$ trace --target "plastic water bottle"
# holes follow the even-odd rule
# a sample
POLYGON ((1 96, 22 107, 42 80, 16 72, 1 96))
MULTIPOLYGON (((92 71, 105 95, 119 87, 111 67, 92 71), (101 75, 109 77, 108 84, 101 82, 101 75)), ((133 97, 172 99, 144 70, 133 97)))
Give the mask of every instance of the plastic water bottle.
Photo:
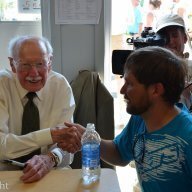
POLYGON ((99 135, 95 130, 95 125, 90 123, 88 123, 86 129, 86 130, 83 135, 81 140, 82 146, 82 173, 83 183, 86 185, 88 185, 99 180, 100 176, 100 142, 101 140, 99 135))

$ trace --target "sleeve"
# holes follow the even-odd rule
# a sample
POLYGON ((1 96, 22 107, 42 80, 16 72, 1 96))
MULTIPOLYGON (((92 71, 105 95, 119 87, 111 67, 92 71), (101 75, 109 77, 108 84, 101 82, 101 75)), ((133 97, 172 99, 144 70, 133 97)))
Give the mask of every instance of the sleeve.
POLYGON ((46 129, 42 130, 27 134, 27 135, 20 136, 10 133, 7 134, 0 131, 0 143, 1 141, 0 149, 1 153, 0 154, 0 160, 7 159, 11 158, 10 159, 19 157, 28 154, 36 149, 40 148, 42 146, 49 145, 53 143, 50 133, 50 129, 46 129))
POLYGON ((120 154, 123 161, 127 161, 129 162, 133 159, 132 155, 131 146, 129 142, 128 133, 129 131, 128 132, 129 126, 129 122, 127 125, 120 134, 116 137, 115 138, 113 141, 116 147, 120 154))
POLYGON ((131 117, 128 123, 121 133, 117 136, 115 138, 113 141, 117 148, 120 154, 123 161, 127 161, 129 162, 133 160, 133 149, 134 137, 136 133, 139 129, 141 121, 141 118, 138 116, 131 116, 131 117))

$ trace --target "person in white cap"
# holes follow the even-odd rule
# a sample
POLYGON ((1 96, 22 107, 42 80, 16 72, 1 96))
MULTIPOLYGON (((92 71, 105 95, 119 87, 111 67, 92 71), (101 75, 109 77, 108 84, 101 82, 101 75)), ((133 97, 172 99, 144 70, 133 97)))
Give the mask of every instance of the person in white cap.
POLYGON ((156 28, 156 33, 158 33, 166 37, 167 41, 165 47, 170 49, 176 53, 178 55, 184 58, 188 58, 189 54, 185 53, 184 52, 185 45, 188 39, 188 36, 186 31, 185 24, 183 18, 178 15, 174 14, 169 14, 162 17, 157 21, 156 28))
POLYGON ((166 43, 165 48, 167 48, 171 50, 177 55, 185 59, 188 67, 187 75, 186 80, 186 87, 181 96, 181 102, 182 102, 187 106, 190 111, 192 111, 192 96, 191 94, 192 88, 191 84, 192 80, 192 63, 189 59, 188 61, 189 56, 189 52, 184 52, 185 50, 185 45, 188 41, 190 46, 188 47, 191 47, 190 41, 187 40, 189 40, 189 36, 188 36, 183 18, 176 14, 168 14, 158 19, 156 26, 156 30, 155 32, 165 37, 166 39, 166 43))

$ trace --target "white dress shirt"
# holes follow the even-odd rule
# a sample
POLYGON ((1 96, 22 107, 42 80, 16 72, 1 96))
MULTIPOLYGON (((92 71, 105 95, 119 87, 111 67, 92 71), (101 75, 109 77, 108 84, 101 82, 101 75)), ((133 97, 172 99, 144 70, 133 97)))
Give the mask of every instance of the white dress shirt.
POLYGON ((47 153, 48 150, 52 150, 60 156, 63 155, 62 161, 59 165, 65 166, 69 165, 72 161, 73 155, 63 151, 57 148, 52 145, 53 142, 51 137, 50 128, 58 125, 62 125, 66 121, 70 122, 73 121, 73 113, 75 108, 75 104, 73 95, 71 87, 63 75, 50 71, 47 81, 45 85, 40 91, 36 92, 38 97, 34 98, 34 102, 35 102, 39 110, 40 118, 40 130, 25 135, 21 135, 23 107, 27 101, 26 95, 28 90, 23 89, 20 84, 15 74, 10 71, 6 70, 2 70, 0 73, 0 160, 7 159, 11 159, 28 154, 38 148, 41 147, 42 154, 47 153))

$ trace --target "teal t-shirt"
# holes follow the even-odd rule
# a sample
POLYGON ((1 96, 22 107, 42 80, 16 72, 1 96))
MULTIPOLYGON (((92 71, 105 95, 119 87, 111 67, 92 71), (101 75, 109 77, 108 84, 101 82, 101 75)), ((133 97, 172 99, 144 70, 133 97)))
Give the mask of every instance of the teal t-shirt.
POLYGON ((132 116, 129 122, 122 132, 113 140, 116 146, 120 153, 122 159, 126 162, 128 162, 135 159, 138 176, 142 191, 147 192, 191 192, 192 190, 192 116, 187 111, 183 110, 173 120, 159 130, 151 133, 148 133, 146 129, 145 123, 140 116, 132 116))
POLYGON ((135 7, 137 8, 134 8, 133 13, 134 11, 134 23, 130 25, 128 22, 128 25, 127 30, 127 34, 131 33, 135 34, 139 33, 139 26, 142 22, 142 16, 141 11, 139 7, 135 7))

